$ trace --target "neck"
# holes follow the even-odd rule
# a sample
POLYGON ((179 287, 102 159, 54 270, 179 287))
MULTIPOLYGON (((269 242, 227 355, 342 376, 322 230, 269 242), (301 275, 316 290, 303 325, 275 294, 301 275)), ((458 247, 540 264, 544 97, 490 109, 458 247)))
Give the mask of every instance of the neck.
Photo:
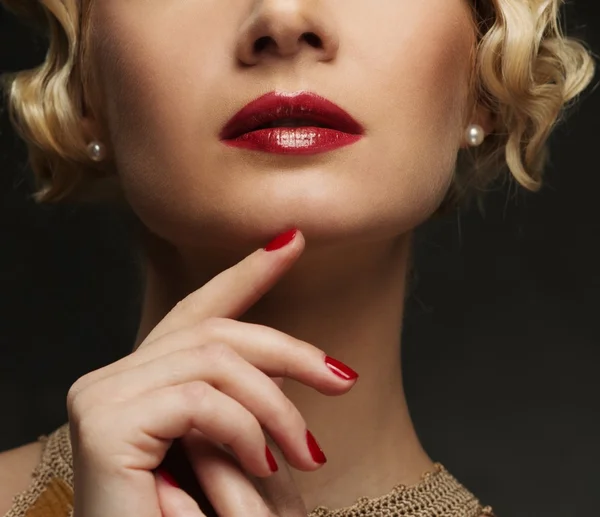
MULTIPOLYGON (((418 482, 423 472, 433 470, 433 463, 421 446, 409 414, 402 383, 401 356, 401 333, 406 279, 410 256, 411 236, 407 234, 391 240, 365 242, 322 247, 307 245, 302 255, 287 274, 247 312, 239 320, 266 325, 313 344, 331 356, 346 363, 360 374, 359 380, 350 392, 340 397, 328 397, 289 379, 282 389, 300 411, 328 459, 328 463, 316 472, 293 471, 293 476, 308 508, 323 505, 334 508, 350 505, 360 496, 376 497, 388 492, 395 484, 411 485, 418 482)), ((147 258, 146 287, 136 347, 178 301, 242 257, 217 256, 210 250, 177 250, 154 237, 146 243, 147 258)))

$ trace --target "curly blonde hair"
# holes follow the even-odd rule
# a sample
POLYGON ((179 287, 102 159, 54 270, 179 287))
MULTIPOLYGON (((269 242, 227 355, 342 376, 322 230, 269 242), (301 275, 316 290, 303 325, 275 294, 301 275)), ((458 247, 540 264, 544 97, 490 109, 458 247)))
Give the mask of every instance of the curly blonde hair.
MULTIPOLYGON (((594 76, 595 62, 585 43, 563 35, 560 13, 564 0, 470 0, 477 40, 472 56, 471 92, 476 102, 490 110, 494 118, 494 130, 479 147, 460 153, 453 183, 443 206, 453 205, 475 192, 482 192, 508 168, 513 178, 527 190, 538 190, 547 156, 547 142, 551 132, 573 101, 589 84, 594 76)), ((37 190, 32 197, 39 203, 102 197, 101 179, 112 176, 89 159, 80 121, 93 82, 89 56, 89 14, 92 2, 88 2, 86 12, 80 12, 81 0, 0 0, 10 10, 44 29, 49 39, 49 48, 44 62, 36 68, 5 75, 4 82, 11 121, 28 146, 30 164, 35 176, 37 190)))

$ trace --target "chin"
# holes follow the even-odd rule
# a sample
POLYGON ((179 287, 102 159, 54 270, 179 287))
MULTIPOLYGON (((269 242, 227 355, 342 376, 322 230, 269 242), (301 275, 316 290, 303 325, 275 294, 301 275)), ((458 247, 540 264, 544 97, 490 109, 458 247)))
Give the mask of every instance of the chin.
POLYGON ((306 201, 293 205, 273 201, 267 205, 249 203, 239 210, 225 208, 215 213, 163 214, 154 213, 144 219, 151 231, 177 247, 185 248, 210 247, 248 252, 263 246, 277 235, 291 228, 297 228, 301 230, 309 246, 344 244, 392 239, 409 232, 430 217, 436 207, 414 206, 407 205, 383 208, 374 204, 357 202, 343 206, 334 202, 324 206, 319 202, 306 201))
MULTIPOLYGON (((134 211, 149 230, 177 246, 241 248, 259 247, 280 233, 294 227, 302 231, 309 243, 333 243, 337 241, 374 240, 397 236, 412 230, 428 219, 441 204, 451 179, 451 174, 423 174, 424 167, 390 168, 381 163, 376 175, 377 164, 362 165, 355 160, 353 164, 325 163, 291 169, 263 170, 246 165, 244 170, 228 166, 218 172, 206 169, 200 174, 185 173, 171 179, 167 184, 137 173, 129 178, 127 196, 134 211)), ((174 167, 173 170, 188 171, 188 167, 174 167)))

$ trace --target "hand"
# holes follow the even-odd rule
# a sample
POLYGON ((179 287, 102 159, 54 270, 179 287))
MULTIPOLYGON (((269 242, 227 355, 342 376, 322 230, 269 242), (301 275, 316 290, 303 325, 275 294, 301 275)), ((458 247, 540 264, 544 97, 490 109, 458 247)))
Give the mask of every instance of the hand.
MULTIPOLYGON (((204 505, 208 498, 212 503, 210 507, 201 506, 208 516, 253 516, 306 517, 308 513, 306 507, 290 473, 287 463, 280 455, 276 445, 267 439, 279 466, 279 470, 270 477, 258 479, 247 476, 232 457, 203 438, 199 438, 188 443, 187 449, 193 451, 192 457, 195 471, 198 479, 203 481, 204 487, 199 499, 204 505)), ((160 504, 163 512, 163 517, 181 517, 188 514, 197 515, 198 507, 195 501, 179 488, 175 488, 157 473, 157 487, 160 504)), ((164 470, 159 469, 159 473, 166 474, 164 470)))
MULTIPOLYGON (((300 470, 311 471, 320 467, 307 446, 305 421, 297 409, 278 387, 271 377, 290 377, 327 395, 339 395, 347 392, 355 383, 337 375, 327 366, 325 353, 312 345, 266 326, 241 322, 234 319, 248 310, 291 266, 303 250, 305 240, 298 231, 295 238, 287 247, 271 252, 260 249, 220 274, 178 303, 152 331, 136 351, 114 363, 85 375, 76 381, 69 391, 67 401, 74 462, 74 517, 161 517, 163 511, 158 492, 162 480, 157 480, 153 471, 159 466, 174 439, 196 440, 197 452, 206 440, 227 447, 235 456, 235 463, 214 447, 198 453, 204 466, 194 468, 214 507, 222 515, 239 514, 240 506, 249 508, 245 515, 268 515, 266 505, 250 488, 254 486, 242 470, 259 478, 271 476, 264 428, 280 449, 287 463, 300 470), (226 488, 223 476, 211 478, 211 465, 218 464, 222 473, 226 461, 230 461, 226 488), (217 462, 205 461, 210 452, 217 462)), ((204 515, 192 499, 180 490, 177 497, 179 508, 185 507, 192 517, 204 515)))

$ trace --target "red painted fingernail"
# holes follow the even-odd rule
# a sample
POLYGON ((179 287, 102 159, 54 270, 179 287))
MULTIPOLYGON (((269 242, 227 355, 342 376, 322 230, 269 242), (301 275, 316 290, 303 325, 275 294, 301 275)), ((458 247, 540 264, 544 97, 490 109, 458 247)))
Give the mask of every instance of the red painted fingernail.
POLYGON ((264 249, 267 251, 272 251, 280 249, 291 242, 294 238, 298 230, 294 228, 283 233, 279 235, 268 244, 264 249))
POLYGON ((179 488, 179 485, 173 477, 169 472, 163 469, 157 469, 157 474, 163 478, 166 482, 172 486, 179 488))
POLYGON ((309 450, 314 461, 320 464, 326 463, 327 459, 311 432, 307 430, 306 433, 306 438, 309 450))
POLYGON ((278 465, 273 455, 268 446, 267 445, 265 449, 266 451, 266 458, 269 466, 272 472, 277 472, 278 470, 278 465))
POLYGON ((326 355, 325 360, 326 364, 333 373, 345 380, 354 380, 359 377, 358 373, 340 361, 326 355))

